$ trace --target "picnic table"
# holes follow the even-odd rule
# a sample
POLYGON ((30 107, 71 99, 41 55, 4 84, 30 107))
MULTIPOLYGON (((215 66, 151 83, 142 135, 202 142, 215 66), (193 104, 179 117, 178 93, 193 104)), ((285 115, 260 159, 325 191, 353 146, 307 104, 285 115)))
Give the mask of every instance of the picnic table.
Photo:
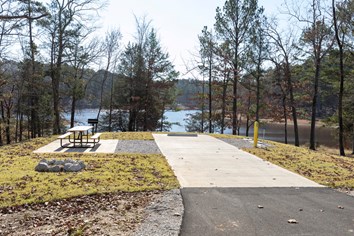
POLYGON ((93 129, 95 127, 91 126, 76 126, 69 129, 68 128, 68 132, 58 137, 60 140, 61 147, 75 147, 84 148, 91 147, 90 144, 93 144, 93 148, 100 140, 100 137, 101 133, 97 133, 90 137, 90 140, 89 137, 89 131, 93 129), (62 140, 66 138, 67 137, 68 137, 69 145, 71 142, 72 146, 67 145, 63 145, 62 140), (71 135, 72 136, 74 137, 72 139, 71 135))

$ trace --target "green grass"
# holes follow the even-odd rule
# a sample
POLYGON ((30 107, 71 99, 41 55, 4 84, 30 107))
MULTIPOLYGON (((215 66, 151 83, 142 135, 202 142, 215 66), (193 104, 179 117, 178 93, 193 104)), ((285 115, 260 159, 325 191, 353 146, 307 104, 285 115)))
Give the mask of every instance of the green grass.
POLYGON ((326 150, 322 151, 314 151, 304 147, 297 147, 280 143, 267 141, 269 143, 273 145, 265 149, 255 148, 243 149, 246 151, 268 161, 306 177, 316 182, 330 187, 354 189, 354 158, 342 157, 326 150))
MULTIPOLYGON (((170 189, 179 187, 178 182, 164 156, 157 154, 96 154, 74 153, 37 154, 32 151, 52 141, 55 137, 48 139, 41 138, 17 144, 0 147, 0 208, 10 206, 50 201, 78 196, 110 192, 125 191, 131 192, 136 191, 157 190, 170 189), (69 158, 77 160, 82 160, 87 166, 86 170, 76 173, 39 173, 33 170, 41 158, 50 159, 65 159, 69 158)), ((144 134, 145 138, 149 136, 144 134)))

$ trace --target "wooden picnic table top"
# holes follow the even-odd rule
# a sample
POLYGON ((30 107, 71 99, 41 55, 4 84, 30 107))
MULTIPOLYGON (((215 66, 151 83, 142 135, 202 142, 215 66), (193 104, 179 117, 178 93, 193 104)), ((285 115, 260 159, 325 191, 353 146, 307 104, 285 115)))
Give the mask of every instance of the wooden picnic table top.
POLYGON ((67 130, 70 132, 82 132, 87 131, 93 128, 93 126, 77 126, 73 127, 67 130))

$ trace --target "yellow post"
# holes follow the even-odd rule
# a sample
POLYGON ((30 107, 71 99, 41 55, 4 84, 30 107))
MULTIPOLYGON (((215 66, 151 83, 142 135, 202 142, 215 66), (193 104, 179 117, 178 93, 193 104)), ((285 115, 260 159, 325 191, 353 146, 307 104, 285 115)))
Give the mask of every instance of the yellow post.
POLYGON ((254 146, 256 149, 258 141, 258 136, 259 124, 256 120, 254 123, 254 146))

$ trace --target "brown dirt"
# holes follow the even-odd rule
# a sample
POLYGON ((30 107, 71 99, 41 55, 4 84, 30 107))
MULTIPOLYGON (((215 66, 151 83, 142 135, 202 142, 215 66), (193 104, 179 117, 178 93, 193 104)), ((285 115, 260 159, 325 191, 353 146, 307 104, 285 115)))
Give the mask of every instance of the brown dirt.
POLYGON ((86 196, 78 197, 50 202, 14 207, 9 207, 0 209, 0 235, 24 235, 28 236, 33 235, 39 236, 44 235, 131 235, 145 216, 144 208, 161 195, 161 191, 151 191, 149 192, 123 193, 114 193, 86 196))

